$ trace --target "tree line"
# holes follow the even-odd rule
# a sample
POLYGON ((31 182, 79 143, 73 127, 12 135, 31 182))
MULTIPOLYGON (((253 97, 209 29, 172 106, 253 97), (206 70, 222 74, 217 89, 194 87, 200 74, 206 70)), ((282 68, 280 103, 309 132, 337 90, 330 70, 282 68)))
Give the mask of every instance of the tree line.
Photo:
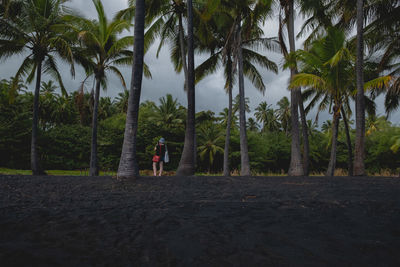
MULTIPOLYGON (((58 89, 52 81, 41 83, 38 131, 39 131, 38 147, 41 152, 41 160, 45 169, 87 170, 90 166, 90 137, 94 94, 74 92, 67 97, 57 94, 58 89)), ((254 109, 254 117, 249 117, 246 124, 248 131, 249 153, 252 174, 286 173, 289 165, 290 157, 290 103, 288 97, 283 97, 277 104, 275 110, 272 105, 263 101, 254 109)), ((183 142, 186 119, 186 109, 173 96, 168 94, 156 102, 146 101, 140 104, 138 138, 138 160, 143 169, 151 169, 151 161, 154 145, 161 136, 166 138, 172 161, 165 166, 168 171, 176 171, 183 148, 183 142)), ((33 95, 22 82, 14 98, 14 102, 10 104, 8 91, 12 80, 2 80, 0 84, 1 111, 0 130, 2 138, 0 142, 0 153, 7 156, 1 158, 0 166, 21 169, 29 168, 29 144, 31 132, 31 114, 33 95)), ((126 89, 113 100, 108 97, 100 97, 98 114, 99 122, 98 151, 99 166, 102 170, 111 171, 117 170, 122 146, 129 93, 126 89)), ((225 133, 228 121, 228 109, 224 108, 221 112, 201 111, 196 114, 197 158, 196 172, 213 174, 223 172, 225 133)), ((382 116, 378 117, 371 115, 366 120, 366 136, 367 169, 368 173, 394 173, 398 171, 399 158, 398 151, 399 145, 396 141, 400 134, 400 127, 394 126, 382 116)), ((315 122, 307 120, 310 139, 310 173, 324 173, 329 160, 329 151, 332 135, 332 120, 327 120, 318 128, 315 122)), ((239 99, 237 95, 233 100, 233 114, 231 122, 232 135, 229 149, 231 152, 228 159, 230 166, 240 166, 240 146, 238 113, 239 99)), ((338 128, 338 168, 348 170, 348 150, 345 125, 341 122, 338 128)), ((355 140, 354 121, 349 121, 351 141, 355 140)), ((247 115, 251 111, 249 107, 250 102, 246 101, 247 115)), ((238 168, 231 171, 238 173, 238 168)))
MULTIPOLYGON (((399 106, 398 60, 399 56, 399 0, 357 0, 354 7, 354 1, 344 0, 293 1, 249 0, 179 1, 171 0, 129 1, 129 8, 120 11, 111 21, 107 18, 100 0, 92 0, 97 12, 97 19, 89 20, 64 8, 65 0, 7 0, 0 5, 0 58, 6 59, 13 55, 28 51, 19 69, 7 87, 9 101, 14 104, 21 88, 21 80, 24 76, 27 82, 36 82, 32 100, 31 132, 30 155, 32 174, 43 174, 44 169, 40 159, 48 154, 38 152, 40 138, 57 128, 49 124, 43 129, 43 116, 54 117, 66 122, 69 115, 63 112, 47 113, 41 98, 42 74, 51 75, 58 83, 64 99, 69 98, 57 66, 57 59, 62 59, 71 66, 71 74, 74 75, 76 63, 84 67, 87 78, 94 77, 95 83, 90 106, 90 175, 99 175, 99 139, 98 124, 104 111, 99 106, 111 101, 100 97, 100 88, 106 89, 109 72, 118 75, 123 88, 127 86, 118 66, 132 65, 132 78, 125 112, 121 152, 118 161, 118 177, 138 177, 146 144, 142 138, 146 122, 140 120, 145 112, 140 101, 142 76, 152 77, 151 71, 143 61, 144 54, 154 41, 159 40, 159 49, 166 44, 170 44, 172 64, 177 72, 183 71, 185 79, 184 85, 188 99, 188 106, 183 109, 185 124, 183 147, 175 146, 180 158, 177 168, 177 175, 194 175, 198 156, 201 161, 208 155, 210 172, 217 167, 213 165, 215 156, 223 147, 215 145, 205 146, 200 142, 205 135, 217 136, 221 129, 215 129, 215 133, 202 133, 195 110, 195 83, 222 67, 226 81, 224 88, 228 95, 227 119, 224 132, 223 174, 230 175, 236 135, 238 139, 240 161, 233 166, 240 166, 240 175, 249 176, 252 170, 261 170, 250 149, 257 136, 264 137, 256 143, 268 143, 275 135, 290 139, 288 175, 308 175, 313 166, 312 147, 314 140, 307 115, 310 109, 329 110, 332 116, 329 144, 330 149, 326 175, 332 176, 340 161, 340 154, 347 149, 347 167, 350 175, 365 175, 370 155, 366 153, 366 110, 370 119, 375 117, 375 97, 385 93, 385 104, 388 115, 399 106), (284 68, 290 69, 290 100, 281 100, 290 103, 290 119, 274 122, 268 103, 260 103, 255 117, 261 124, 264 134, 253 136, 255 119, 246 119, 245 76, 261 91, 267 90, 258 69, 263 68, 278 73, 278 66, 266 56, 265 51, 280 51, 285 59, 284 68), (264 37, 261 25, 272 15, 279 15, 278 37, 264 37), (307 36, 302 49, 297 49, 294 28, 295 8, 307 18, 297 36, 307 36), (232 88, 237 85, 239 89, 237 102, 238 130, 234 126, 234 110, 232 88), (194 50, 211 55, 208 59, 195 66, 194 50), (340 149, 340 138, 341 124, 344 128, 346 149, 340 149), (121 37, 122 32, 130 28, 134 22, 134 36, 121 37), (355 137, 350 125, 350 117, 355 112, 355 137), (277 126, 286 127, 284 131, 273 131, 277 126), (357 32, 356 36, 350 36, 355 26, 357 32), (355 108, 350 107, 353 99, 356 103, 355 108)), ((386 125, 385 129, 394 129, 388 150, 396 151, 399 141, 395 126, 386 125)), ((82 88, 74 97, 83 103, 85 96, 82 88)), ((78 109, 82 123, 84 111, 78 109)), ((50 104, 57 100, 47 100, 50 104)))

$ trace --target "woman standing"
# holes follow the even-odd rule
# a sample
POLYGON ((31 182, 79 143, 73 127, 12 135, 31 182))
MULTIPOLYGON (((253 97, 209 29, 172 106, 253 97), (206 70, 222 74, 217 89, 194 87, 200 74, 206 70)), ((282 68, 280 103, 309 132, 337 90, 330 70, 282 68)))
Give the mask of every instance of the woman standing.
POLYGON ((153 172, 154 176, 157 176, 157 161, 159 164, 159 176, 161 176, 163 171, 163 165, 165 161, 165 154, 167 150, 166 147, 164 138, 160 138, 160 139, 157 144, 154 148, 155 154, 153 157, 153 172))

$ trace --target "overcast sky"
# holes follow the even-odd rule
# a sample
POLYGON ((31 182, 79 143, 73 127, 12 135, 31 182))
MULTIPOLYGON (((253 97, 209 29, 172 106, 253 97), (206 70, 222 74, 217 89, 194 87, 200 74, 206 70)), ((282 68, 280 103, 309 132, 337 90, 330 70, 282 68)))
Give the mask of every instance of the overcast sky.
MULTIPOLYGON (((172 94, 182 105, 186 106, 187 101, 186 96, 183 90, 183 74, 176 74, 169 56, 169 47, 165 45, 157 59, 156 52, 158 45, 157 40, 146 55, 144 60, 150 68, 153 78, 149 79, 144 78, 142 88, 141 101, 151 100, 157 103, 159 98, 168 94, 172 94)), ((274 74, 265 70, 261 69, 260 70, 267 88, 264 95, 258 91, 247 81, 245 81, 245 94, 250 100, 250 104, 251 114, 247 115, 249 117, 260 102, 265 101, 270 104, 275 108, 277 103, 284 95, 290 99, 287 87, 289 72, 280 70, 278 74, 274 74)), ((222 72, 211 75, 196 85, 196 111, 207 110, 211 110, 218 115, 227 105, 228 99, 224 89, 224 78, 222 72)), ((77 90, 85 77, 85 75, 81 68, 77 67, 77 72, 74 80, 70 75, 68 67, 60 63, 60 68, 66 88, 70 92, 77 90)), ((14 57, 0 63, 0 78, 8 78, 15 75, 17 69, 22 62, 22 57, 14 57)), ((97 16, 92 1, 86 0, 72 0, 68 5, 89 18, 96 18, 97 16)), ((127 0, 102 0, 108 18, 111 19, 117 11, 127 7, 127 0)), ((109 77, 109 83, 107 92, 102 91, 100 96, 109 96, 113 98, 123 91, 123 87, 120 83, 118 78, 110 74, 109 77)), ((264 26, 265 37, 272 37, 277 35, 278 29, 277 17, 274 19, 266 22, 264 26)), ((265 52, 268 58, 276 62, 280 68, 282 62, 282 57, 278 54, 271 52, 265 52)), ((121 69, 129 87, 131 77, 131 67, 121 69)), ((400 124, 400 110, 391 116, 390 120, 395 123, 400 124)), ((208 55, 195 55, 195 65, 199 65, 208 55)), ((378 114, 383 115, 384 111, 382 98, 377 100, 378 106, 378 114)), ((320 115, 319 124, 321 125, 324 120, 332 118, 326 111, 320 115)), ((301 16, 295 23, 296 30, 298 31, 302 22, 301 16)), ((308 119, 315 119, 315 110, 308 115, 308 119)), ((239 93, 236 85, 233 92, 234 96, 239 93)), ((90 81, 87 85, 87 90, 91 90, 92 84, 90 81)), ((297 42, 297 47, 300 47, 301 40, 297 42)), ((33 88, 34 82, 28 87, 33 88)))

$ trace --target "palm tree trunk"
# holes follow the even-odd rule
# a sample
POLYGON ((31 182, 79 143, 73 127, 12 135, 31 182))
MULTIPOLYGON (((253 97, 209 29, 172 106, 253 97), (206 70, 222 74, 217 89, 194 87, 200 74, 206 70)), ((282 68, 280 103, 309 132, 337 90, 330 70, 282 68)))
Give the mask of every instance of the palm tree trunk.
POLYGON ((249 159, 248 150, 247 136, 246 127, 246 122, 245 111, 246 113, 245 104, 245 95, 244 84, 243 61, 242 49, 241 36, 241 28, 240 23, 241 19, 238 19, 239 23, 237 29, 237 36, 238 43, 237 41, 238 47, 238 64, 239 86, 239 103, 240 133, 240 140, 241 162, 241 170, 240 172, 241 176, 249 176, 251 175, 249 159))
POLYGON ((343 108, 341 110, 345 127, 347 144, 348 148, 348 174, 349 176, 353 176, 353 162, 352 147, 350 135, 350 131, 347 118, 343 108))
POLYGON ((42 61, 40 61, 37 66, 36 73, 37 76, 36 81, 36 85, 34 94, 33 115, 32 125, 31 146, 31 164, 32 174, 35 175, 45 175, 46 173, 41 169, 38 150, 37 148, 38 128, 39 103, 40 88, 41 78, 42 65, 42 61))
POLYGON ((331 152, 330 159, 328 167, 326 174, 326 176, 334 176, 334 173, 336 165, 337 144, 338 131, 339 121, 339 115, 337 111, 339 109, 336 107, 334 107, 333 121, 332 130, 332 137, 331 152))
POLYGON ((126 123, 125 128, 123 145, 117 175, 118 178, 135 178, 139 176, 139 170, 138 161, 136 153, 138 122, 140 98, 142 82, 143 70, 144 44, 145 5, 145 0, 136 0, 134 35, 135 40, 134 43, 134 63, 132 66, 132 77, 129 96, 126 123))
POLYGON ((299 89, 299 96, 298 94, 299 100, 299 104, 301 121, 302 125, 303 143, 303 165, 304 175, 308 176, 309 174, 309 144, 308 129, 306 116, 304 108, 304 105, 301 92, 299 89))
POLYGON ((229 97, 228 110, 228 116, 226 129, 225 144, 224 151, 223 176, 230 176, 229 156, 230 139, 230 135, 232 120, 232 85, 233 84, 229 83, 228 93, 229 97))
POLYGON ((182 18, 182 14, 179 14, 179 35, 180 51, 181 55, 182 63, 184 74, 185 81, 184 82, 184 88, 186 92, 187 90, 188 76, 188 72, 186 60, 185 46, 184 39, 184 32, 182 18))
MULTIPOLYGON (((298 115, 298 101, 299 89, 291 89, 291 121, 292 125, 291 132, 291 157, 288 175, 293 176, 300 176, 304 175, 304 171, 302 162, 301 158, 300 143, 300 137, 298 115)), ((293 0, 289 2, 288 31, 288 35, 290 48, 291 53, 295 52, 294 27, 294 5, 293 0)), ((290 79, 292 80, 297 71, 292 66, 290 79)))
POLYGON ((98 110, 100 94, 100 78, 96 76, 96 86, 95 91, 94 104, 92 122, 92 128, 91 147, 90 168, 89 172, 89 176, 98 176, 99 174, 98 162, 97 155, 97 140, 98 110))
POLYGON ((188 65, 187 96, 188 100, 187 119, 184 146, 183 150, 177 171, 177 175, 187 176, 190 175, 194 175, 195 171, 195 157, 196 153, 195 140, 195 100, 194 67, 194 55, 193 14, 192 0, 187 0, 188 27, 188 65))
POLYGON ((357 56, 356 73, 357 85, 356 108, 356 133, 355 146, 354 169, 354 175, 359 176, 365 175, 364 154, 365 146, 364 148, 365 143, 364 139, 365 133, 365 114, 364 91, 363 62, 363 0, 357 0, 357 56))

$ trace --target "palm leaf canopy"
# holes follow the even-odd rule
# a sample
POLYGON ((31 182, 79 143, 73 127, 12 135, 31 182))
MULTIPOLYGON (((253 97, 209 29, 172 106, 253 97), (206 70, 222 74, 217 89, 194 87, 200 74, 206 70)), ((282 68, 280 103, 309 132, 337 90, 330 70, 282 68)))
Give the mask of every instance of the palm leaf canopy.
POLYGON ((10 16, 0 16, 0 59, 6 59, 14 55, 28 54, 17 72, 11 89, 15 91, 17 82, 22 77, 27 76, 28 83, 33 80, 36 68, 40 64, 45 60, 45 73, 49 74, 52 78, 58 81, 63 94, 67 94, 57 67, 57 63, 54 54, 71 64, 71 74, 74 75, 73 55, 71 47, 73 41, 69 32, 65 31, 64 8, 63 4, 66 0, 32 0, 30 1, 15 1, 19 5, 13 7, 14 13, 10 16))

